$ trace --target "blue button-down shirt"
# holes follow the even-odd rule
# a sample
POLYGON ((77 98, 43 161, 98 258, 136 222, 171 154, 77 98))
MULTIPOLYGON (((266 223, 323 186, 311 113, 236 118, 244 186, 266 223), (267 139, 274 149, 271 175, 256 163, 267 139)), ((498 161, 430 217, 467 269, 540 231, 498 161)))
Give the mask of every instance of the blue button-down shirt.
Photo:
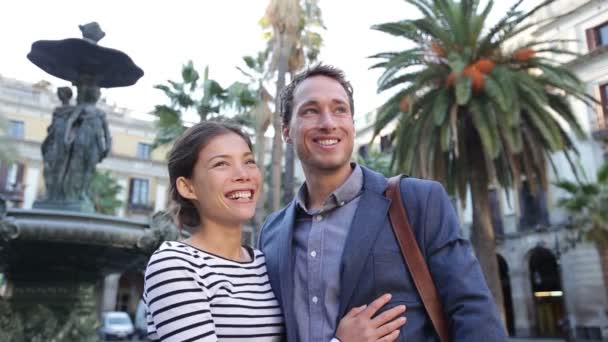
POLYGON ((302 185, 295 200, 298 206, 293 240, 295 257, 294 298, 295 316, 299 341, 329 341, 335 334, 337 317, 339 308, 340 274, 340 263, 346 239, 359 201, 363 183, 363 174, 361 168, 353 163, 353 171, 344 183, 329 196, 322 209, 312 210, 307 209, 307 191, 306 184, 302 185))

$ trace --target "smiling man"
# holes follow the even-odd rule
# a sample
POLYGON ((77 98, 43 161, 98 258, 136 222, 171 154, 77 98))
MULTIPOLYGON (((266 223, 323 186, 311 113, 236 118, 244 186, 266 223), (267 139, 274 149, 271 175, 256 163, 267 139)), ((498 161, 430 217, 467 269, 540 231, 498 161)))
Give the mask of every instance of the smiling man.
MULTIPOLYGON (((286 142, 293 145, 302 165, 306 180, 295 198, 284 209, 269 216, 264 224, 260 237, 260 248, 265 253, 270 281, 284 312, 288 341, 328 341, 339 334, 336 330, 338 321, 351 309, 371 302, 384 292, 393 295, 384 310, 403 304, 407 306, 407 324, 401 328, 397 341, 439 341, 404 261, 388 217, 389 200, 384 193, 389 183, 381 174, 351 162, 355 131, 353 118, 354 108, 352 87, 339 69, 324 65, 318 65, 296 76, 281 94, 281 113, 283 120, 283 136, 286 142)), ((400 184, 401 194, 415 235, 438 291, 453 341, 506 341, 505 332, 478 263, 467 241, 461 238, 457 218, 447 194, 439 183, 404 177, 400 184)))

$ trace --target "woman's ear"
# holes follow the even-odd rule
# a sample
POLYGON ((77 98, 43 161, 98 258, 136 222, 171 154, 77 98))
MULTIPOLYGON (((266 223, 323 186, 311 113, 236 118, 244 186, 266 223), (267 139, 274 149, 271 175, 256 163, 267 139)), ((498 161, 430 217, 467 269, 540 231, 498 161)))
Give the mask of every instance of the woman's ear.
POLYGON ((196 200, 197 198, 195 193, 194 188, 190 180, 184 177, 178 177, 176 181, 176 188, 178 192, 183 198, 192 200, 196 200))

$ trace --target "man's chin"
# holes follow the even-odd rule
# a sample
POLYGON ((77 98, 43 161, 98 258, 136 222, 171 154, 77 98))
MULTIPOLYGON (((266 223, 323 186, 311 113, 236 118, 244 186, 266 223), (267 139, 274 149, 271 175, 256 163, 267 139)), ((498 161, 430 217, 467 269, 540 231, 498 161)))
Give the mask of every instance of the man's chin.
POLYGON ((312 168, 325 173, 329 173, 338 171, 348 166, 350 166, 350 162, 348 159, 345 163, 345 161, 311 161, 308 165, 312 168))

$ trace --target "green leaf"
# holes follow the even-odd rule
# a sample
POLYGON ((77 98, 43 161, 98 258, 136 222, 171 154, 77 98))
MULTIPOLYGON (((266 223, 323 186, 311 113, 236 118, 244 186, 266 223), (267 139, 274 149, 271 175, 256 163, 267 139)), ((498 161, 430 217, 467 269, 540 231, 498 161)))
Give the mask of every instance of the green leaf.
POLYGON ((452 51, 448 53, 448 65, 450 66, 451 70, 457 74, 461 73, 464 69, 466 67, 466 63, 458 53, 452 51))
POLYGON ((469 103, 469 108, 474 126, 481 139, 482 146, 486 155, 492 159, 496 159, 500 153, 501 150, 500 145, 500 139, 498 135, 497 128, 493 126, 488 117, 492 113, 484 113, 483 106, 475 99, 469 103))
POLYGON ((472 93, 471 84, 472 86, 472 81, 470 77, 461 75, 461 76, 457 77, 456 84, 456 98, 458 105, 462 106, 467 104, 471 97, 472 93))
POLYGON ((443 90, 439 92, 439 93, 436 99, 433 104, 432 109, 433 116, 435 126, 439 126, 443 125, 445 121, 448 116, 448 111, 451 104, 450 98, 448 90, 443 90))
POLYGON ((490 75, 486 75, 484 85, 484 90, 489 97, 496 103, 502 112, 508 113, 510 109, 506 94, 502 90, 500 86, 490 75))
POLYGON ((608 162, 605 162, 598 172, 597 176, 598 180, 598 182, 604 184, 604 185, 608 185, 608 162))

